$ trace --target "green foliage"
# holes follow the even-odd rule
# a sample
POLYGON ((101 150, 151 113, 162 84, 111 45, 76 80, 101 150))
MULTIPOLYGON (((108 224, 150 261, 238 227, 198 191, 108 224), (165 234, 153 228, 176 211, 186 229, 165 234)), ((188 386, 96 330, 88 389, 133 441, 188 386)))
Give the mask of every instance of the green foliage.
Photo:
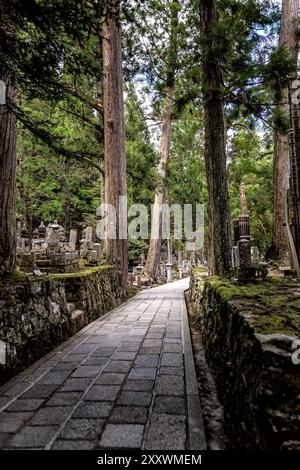
POLYGON ((170 204, 176 203, 185 204, 205 203, 207 199, 206 190, 205 172, 203 136, 203 115, 201 107, 187 105, 179 118, 174 121, 173 126, 172 151, 172 156, 169 167, 169 175, 168 177, 169 191, 168 195, 170 204))
POLYGON ((127 86, 127 96, 125 104, 126 149, 127 169, 128 201, 129 205, 134 204, 143 204, 149 207, 153 201, 155 188, 155 176, 156 172, 155 167, 157 161, 157 157, 150 140, 150 134, 145 119, 144 111, 135 91, 133 82, 127 86))
MULTIPOLYGON (((18 213, 23 214, 30 226, 33 216, 46 222, 57 218, 68 228, 72 225, 79 228, 85 222, 95 222, 96 208, 100 201, 100 171, 91 166, 86 164, 84 158, 76 159, 69 159, 56 154, 51 147, 33 135, 24 126, 20 125, 18 137, 18 163, 17 182, 18 192, 17 207, 18 213)), ((44 122, 44 129, 51 128, 51 133, 58 145, 68 148, 75 153, 80 152, 84 155, 91 153, 97 148, 97 142, 94 134, 90 132, 90 126, 85 126, 75 117, 60 110, 60 107, 68 107, 68 101, 59 102, 59 106, 52 109, 50 105, 37 99, 26 102, 26 112, 32 116, 35 121, 44 122)), ((101 148, 98 147, 99 155, 93 158, 96 165, 99 160, 101 148)))
POLYGON ((142 253, 144 255, 147 248, 147 244, 144 240, 128 238, 128 257, 129 261, 134 261, 138 260, 142 253))
POLYGON ((247 122, 244 121, 234 128, 233 135, 230 141, 229 168, 228 166, 230 200, 232 219, 239 217, 239 187, 242 182, 245 183, 248 208, 251 219, 251 228, 252 242, 264 253, 271 244, 272 232, 272 167, 273 149, 269 142, 265 142, 262 136, 258 134, 255 130, 247 127, 247 122))
MULTIPOLYGON (((94 0, 83 2, 56 0, 49 2, 43 0, 23 2, 18 0, 12 3, 11 15, 17 30, 14 47, 9 47, 9 36, 0 30, 0 47, 1 59, 9 64, 14 73, 18 94, 18 107, 16 111, 19 129, 18 144, 18 214, 25 217, 30 224, 35 224, 35 218, 47 221, 52 218, 58 218, 62 223, 80 228, 84 222, 95 223, 95 210, 100 201, 101 187, 101 160, 103 156, 103 120, 101 98, 102 65, 101 28, 102 1, 94 0)), ((125 109, 128 203, 143 203, 149 207, 153 202, 156 183, 156 166, 158 159, 158 126, 161 120, 164 91, 174 71, 175 89, 173 120, 172 153, 168 174, 168 197, 170 203, 207 203, 206 180, 204 158, 204 119, 202 111, 200 56, 201 42, 207 39, 199 37, 198 1, 173 0, 121 1, 124 42, 124 68, 126 83, 125 109)), ((209 54, 219 61, 223 77, 222 94, 224 99, 226 127, 228 135, 228 170, 231 210, 233 219, 239 214, 239 184, 245 182, 250 212, 253 242, 264 252, 270 244, 272 215, 272 134, 266 122, 277 128, 286 129, 286 119, 273 103, 281 100, 280 90, 293 68, 284 48, 276 48, 273 34, 278 31, 279 9, 273 1, 243 0, 222 0, 217 3, 219 21, 211 33, 214 40, 209 54)), ((129 241, 130 258, 138 256, 145 246, 135 241, 129 241)))

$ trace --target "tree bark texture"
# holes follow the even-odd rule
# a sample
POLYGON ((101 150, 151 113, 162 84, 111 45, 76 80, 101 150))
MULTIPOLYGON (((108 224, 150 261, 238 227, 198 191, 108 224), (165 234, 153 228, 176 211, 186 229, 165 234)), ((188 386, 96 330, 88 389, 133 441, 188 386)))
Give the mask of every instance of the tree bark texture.
POLYGON ((208 193, 208 225, 209 267, 211 274, 224 276, 228 275, 230 267, 230 220, 226 165, 225 135, 224 122, 224 106, 222 96, 222 78, 218 58, 215 51, 215 40, 212 33, 214 28, 218 21, 215 0, 200 0, 199 4, 201 35, 202 33, 202 75, 205 129, 205 158, 208 193))
POLYGON ((166 93, 160 141, 160 160, 157 172, 158 182, 156 189, 155 199, 152 213, 151 230, 151 236, 149 244, 149 248, 145 268, 145 277, 155 280, 157 275, 157 271, 160 259, 160 254, 162 239, 162 205, 167 203, 167 174, 171 151, 172 119, 173 102, 174 86, 170 86, 166 88, 166 93))
POLYGON ((123 215, 119 213, 119 205, 120 197, 126 196, 126 169, 125 146, 124 113, 123 88, 122 56, 121 47, 121 30, 119 22, 119 4, 118 0, 106 0, 105 3, 103 30, 103 95, 104 117, 104 162, 105 184, 105 203, 113 206, 116 211, 116 239, 107 238, 106 242, 107 254, 109 262, 113 263, 118 269, 122 294, 126 293, 128 267, 127 237, 123 238, 119 228, 119 223, 125 223, 123 215))
MULTIPOLYGON (((10 273, 15 271, 16 265, 16 137, 17 133, 16 124, 16 119, 12 108, 15 102, 16 94, 11 75, 7 69, 4 56, 0 48, 0 76, 2 95, 0 98, 0 273, 10 273)), ((7 20, 5 9, 8 3, 0 0, 0 27, 7 33, 9 28, 11 29, 10 33, 13 38, 13 31, 12 26, 7 20)))
MULTIPOLYGON (((289 246, 288 242, 287 231, 285 225, 287 221, 287 192, 289 184, 289 154, 287 129, 277 129, 274 135, 274 155, 273 178, 273 246, 276 258, 278 259, 279 263, 283 265, 290 264, 289 246)), ((295 64, 295 74, 297 65, 299 28, 298 22, 299 0, 282 0, 282 7, 280 31, 279 46, 284 46, 288 54, 295 64)), ((288 119, 289 117, 289 102, 288 89, 284 88, 281 92, 281 97, 282 103, 280 106, 282 114, 288 119)))

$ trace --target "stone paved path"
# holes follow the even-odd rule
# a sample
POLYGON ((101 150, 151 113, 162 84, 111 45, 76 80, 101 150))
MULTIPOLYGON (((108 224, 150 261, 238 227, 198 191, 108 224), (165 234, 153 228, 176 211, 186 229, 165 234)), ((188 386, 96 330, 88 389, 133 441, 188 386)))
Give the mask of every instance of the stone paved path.
MULTIPOLYGON (((186 334, 183 326, 186 321, 186 313, 184 301, 184 291, 188 286, 188 280, 182 280, 164 286, 143 291, 134 298, 89 325, 56 349, 0 389, 0 449, 21 449, 25 448, 44 449, 140 448, 145 449, 184 449, 195 448, 191 443, 191 421, 188 415, 188 408, 194 408, 196 397, 189 403, 190 373, 185 374, 183 338, 186 334)), ((193 361, 186 366, 193 372, 193 361)))

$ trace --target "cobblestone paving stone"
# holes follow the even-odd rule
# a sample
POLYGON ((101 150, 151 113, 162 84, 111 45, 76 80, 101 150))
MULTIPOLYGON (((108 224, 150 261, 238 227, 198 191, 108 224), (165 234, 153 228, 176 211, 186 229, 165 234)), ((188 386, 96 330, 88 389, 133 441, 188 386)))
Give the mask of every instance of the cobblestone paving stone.
POLYGON ((183 280, 156 288, 146 290, 100 319, 96 320, 0 389, 0 449, 80 449, 84 450, 110 448, 179 449, 188 449, 187 397, 185 385, 182 334, 182 300, 189 281, 183 280))

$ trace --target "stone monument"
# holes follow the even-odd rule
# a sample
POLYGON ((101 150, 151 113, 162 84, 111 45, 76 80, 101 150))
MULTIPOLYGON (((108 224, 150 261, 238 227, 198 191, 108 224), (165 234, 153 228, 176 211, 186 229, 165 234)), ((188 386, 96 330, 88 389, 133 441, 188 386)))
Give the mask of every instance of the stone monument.
POLYGON ((233 267, 239 281, 244 282, 250 281, 256 279, 256 267, 252 265, 251 258, 250 226, 250 218, 248 212, 248 208, 245 187, 244 182, 240 186, 240 215, 237 220, 234 221, 234 239, 235 245, 232 249, 231 255, 233 267))

